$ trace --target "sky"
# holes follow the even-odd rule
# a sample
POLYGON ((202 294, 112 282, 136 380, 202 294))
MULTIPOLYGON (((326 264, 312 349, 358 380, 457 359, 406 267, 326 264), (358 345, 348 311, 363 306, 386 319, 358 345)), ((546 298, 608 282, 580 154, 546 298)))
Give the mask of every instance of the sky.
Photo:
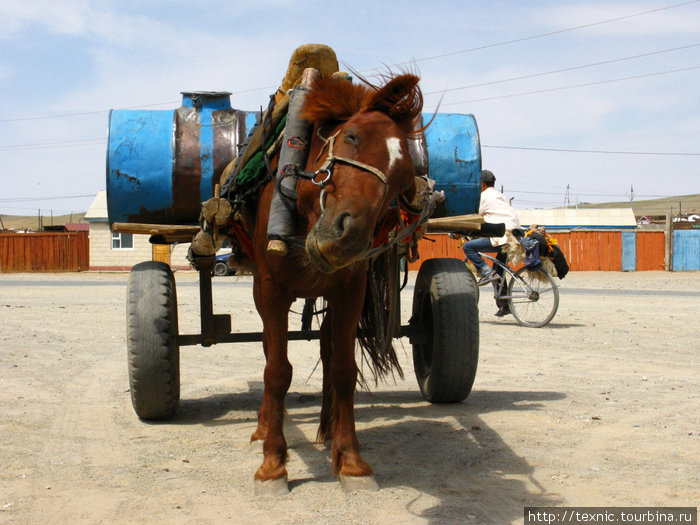
POLYGON ((180 105, 182 91, 230 91, 234 109, 257 110, 280 83, 294 48, 305 43, 321 43, 333 47, 344 70, 350 68, 370 77, 379 70, 409 68, 420 73, 426 112, 473 113, 479 127, 483 166, 496 174, 496 183, 519 209, 550 208, 570 203, 624 201, 700 193, 700 1, 667 0, 447 1, 440 0, 391 2, 356 0, 349 2, 266 0, 213 1, 115 0, 0 0, 0 213, 15 215, 55 215, 86 211, 97 191, 104 189, 108 110, 131 108, 173 110, 180 105))

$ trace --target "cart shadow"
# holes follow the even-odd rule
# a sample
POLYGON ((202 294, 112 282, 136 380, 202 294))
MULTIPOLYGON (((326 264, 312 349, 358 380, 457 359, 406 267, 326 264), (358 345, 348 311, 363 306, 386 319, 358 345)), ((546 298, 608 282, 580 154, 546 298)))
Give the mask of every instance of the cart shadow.
MULTIPOLYGON (((524 506, 558 506, 564 501, 545 490, 533 476, 534 469, 525 458, 517 455, 494 429, 490 428, 481 416, 490 412, 513 411, 540 411, 550 402, 564 399, 566 395, 560 392, 496 391, 473 391, 466 402, 442 405, 426 403, 417 391, 361 391, 356 394, 356 420, 364 457, 375 469, 378 482, 382 488, 411 488, 417 495, 406 506, 408 511, 430 523, 458 522, 505 523, 520 519, 524 506)), ((290 447, 290 491, 309 482, 329 484, 329 491, 338 486, 330 467, 330 453, 309 439, 309 428, 317 426, 321 402, 320 394, 289 392, 286 403, 288 415, 284 431, 290 447), (296 479, 293 472, 306 469, 305 477, 296 479), (293 466, 298 460, 304 464, 304 468, 293 466)), ((249 382, 249 392, 216 395, 182 402, 178 416, 171 424, 231 425, 255 423, 262 392, 262 382, 249 382)))
POLYGON ((261 403, 264 385, 262 381, 248 381, 248 390, 243 392, 215 394, 204 397, 191 399, 181 399, 176 416, 167 423, 175 425, 200 425, 211 426, 228 425, 253 421, 257 423, 257 413, 261 403))

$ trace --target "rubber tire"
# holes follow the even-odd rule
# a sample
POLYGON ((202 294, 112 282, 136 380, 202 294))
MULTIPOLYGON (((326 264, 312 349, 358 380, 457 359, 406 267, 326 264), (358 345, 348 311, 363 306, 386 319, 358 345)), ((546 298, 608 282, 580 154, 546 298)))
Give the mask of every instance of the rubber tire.
POLYGON ((224 276, 228 275, 228 266, 226 263, 219 261, 214 265, 213 270, 213 274, 217 276, 224 276))
POLYGON ((144 420, 160 420, 172 417, 177 410, 180 394, 180 366, 179 359, 177 301, 174 276, 169 266, 165 263, 154 261, 148 261, 136 265, 132 268, 127 285, 127 349, 129 380, 132 404, 137 415, 144 420))
MULTIPOLYGON (((558 309, 559 299, 559 295, 558 288, 552 277, 546 272, 542 270, 536 270, 536 272, 543 274, 551 287, 554 299, 553 307, 551 311, 544 320, 536 322, 529 322, 520 317, 518 313, 518 307, 522 308, 523 303, 513 303, 512 299, 508 300, 510 312, 519 324, 527 327, 538 328, 547 325, 554 317, 558 309)), ((508 285, 508 295, 512 296, 515 279, 511 279, 508 285)), ((530 271, 524 267, 514 273, 518 277, 524 273, 530 271)))
POLYGON ((425 343, 413 344, 414 369, 421 393, 426 400, 432 403, 455 403, 466 399, 470 392, 475 378, 478 360, 479 340, 478 286, 474 277, 461 259, 438 258, 425 261, 421 266, 415 283, 413 303, 412 321, 427 329, 429 336, 425 343))

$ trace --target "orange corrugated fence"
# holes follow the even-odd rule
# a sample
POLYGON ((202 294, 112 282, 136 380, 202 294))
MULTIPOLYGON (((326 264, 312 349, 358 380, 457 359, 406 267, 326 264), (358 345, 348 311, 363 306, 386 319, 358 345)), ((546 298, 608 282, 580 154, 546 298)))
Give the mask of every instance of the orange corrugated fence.
MULTIPOLYGON (((620 231, 570 231, 568 232, 549 232, 557 241, 569 264, 571 271, 622 271, 622 244, 620 231)), ((638 232, 636 238, 637 271, 664 270, 664 231, 638 232)), ((418 261, 409 264, 409 270, 418 270, 422 261, 430 258, 445 257, 453 257, 464 259, 464 253, 459 247, 460 241, 445 234, 428 234, 419 243, 419 252, 421 257, 418 261)))

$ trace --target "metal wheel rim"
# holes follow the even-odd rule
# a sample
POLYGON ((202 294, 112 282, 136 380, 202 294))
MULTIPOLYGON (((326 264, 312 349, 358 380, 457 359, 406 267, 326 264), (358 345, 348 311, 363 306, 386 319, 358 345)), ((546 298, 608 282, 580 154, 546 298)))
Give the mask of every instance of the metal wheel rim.
POLYGON ((556 313, 558 306, 558 289, 551 276, 542 271, 533 272, 522 269, 515 273, 526 282, 540 296, 536 302, 528 299, 527 294, 515 280, 510 281, 508 295, 512 297, 509 301, 511 312, 517 321, 524 326, 533 327, 542 327, 549 323, 556 313))

